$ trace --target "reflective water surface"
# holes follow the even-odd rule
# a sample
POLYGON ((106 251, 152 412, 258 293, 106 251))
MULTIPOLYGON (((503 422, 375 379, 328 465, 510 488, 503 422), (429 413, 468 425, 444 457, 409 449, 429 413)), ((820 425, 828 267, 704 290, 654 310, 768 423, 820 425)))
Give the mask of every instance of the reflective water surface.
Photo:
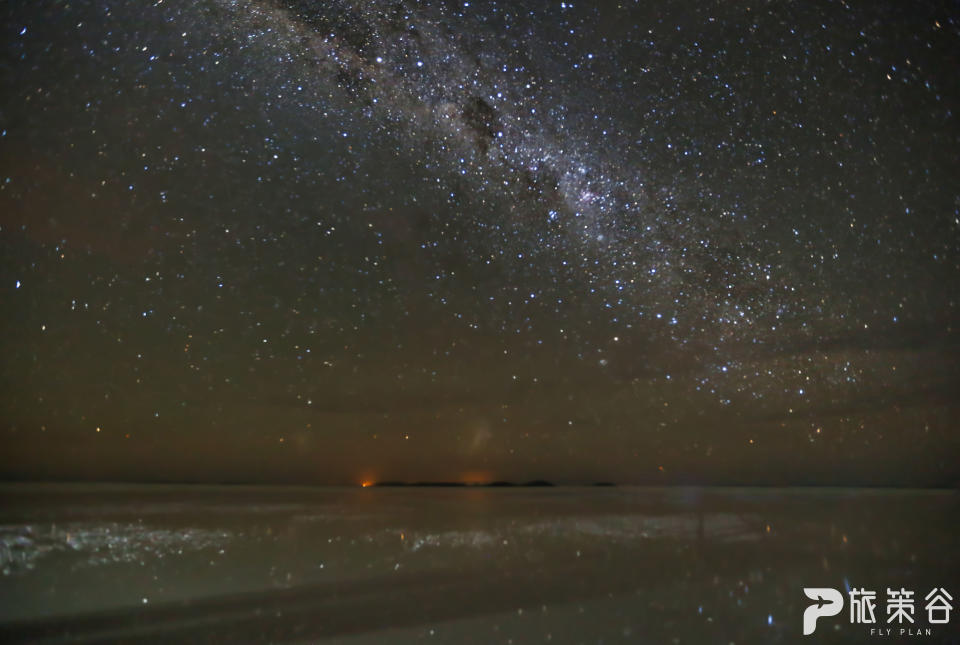
POLYGON ((960 495, 955 491, 852 489, 672 488, 325 488, 59 485, 5 485, 0 490, 0 632, 9 642, 123 641, 134 642, 251 642, 652 643, 874 642, 870 627, 894 630, 882 642, 960 642, 960 620, 955 611, 946 625, 928 623, 923 597, 936 586, 960 600, 960 570, 956 534, 960 495), (803 587, 864 588, 877 591, 877 625, 851 624, 847 607, 839 616, 821 618, 813 638, 802 637, 803 587), (887 623, 886 589, 915 591, 915 624, 887 623))

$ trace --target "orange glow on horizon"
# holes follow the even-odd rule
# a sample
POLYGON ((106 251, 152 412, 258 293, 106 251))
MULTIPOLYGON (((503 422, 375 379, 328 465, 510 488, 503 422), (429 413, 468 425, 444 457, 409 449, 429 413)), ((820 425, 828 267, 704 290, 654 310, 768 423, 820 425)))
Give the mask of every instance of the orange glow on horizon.
POLYGON ((374 482, 372 481, 367 480, 362 482, 361 485, 364 488, 373 486, 374 482))
POLYGON ((462 483, 475 485, 482 484, 490 484, 493 480, 493 474, 487 471, 467 471, 460 476, 460 480, 462 483))

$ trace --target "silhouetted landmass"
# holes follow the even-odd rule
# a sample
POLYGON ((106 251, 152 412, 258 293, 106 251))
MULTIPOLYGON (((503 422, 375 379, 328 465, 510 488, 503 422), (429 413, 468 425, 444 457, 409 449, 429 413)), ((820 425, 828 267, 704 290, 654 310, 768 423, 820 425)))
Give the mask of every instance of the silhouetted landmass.
POLYGON ((616 484, 612 482, 603 481, 599 482, 595 482, 592 486, 601 487, 614 487, 618 484, 616 484))
POLYGON ((379 482, 372 484, 377 487, 464 487, 468 484, 461 482, 438 481, 434 482, 429 481, 421 482, 411 482, 389 481, 379 482))
POLYGON ((522 484, 506 481, 496 481, 488 483, 472 483, 441 481, 433 482, 429 481, 421 482, 413 482, 391 481, 377 482, 372 485, 376 487, 514 487, 518 486, 529 487, 551 487, 556 485, 554 483, 544 480, 533 480, 522 484))
POLYGON ((431 482, 427 482, 416 482, 410 485, 416 487, 464 487, 468 485, 463 482, 444 482, 446 481, 431 482))

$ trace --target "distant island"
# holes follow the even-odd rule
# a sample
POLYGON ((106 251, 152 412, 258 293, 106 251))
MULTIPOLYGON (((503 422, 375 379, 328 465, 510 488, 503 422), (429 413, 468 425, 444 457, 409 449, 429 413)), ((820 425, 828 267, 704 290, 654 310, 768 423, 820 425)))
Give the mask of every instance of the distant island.
MULTIPOLYGON (((390 481, 376 482, 369 484, 365 484, 364 487, 477 487, 552 487, 556 484, 545 480, 534 480, 522 483, 518 483, 506 481, 495 481, 487 483, 474 483, 443 481, 409 482, 395 481, 390 481)), ((611 484, 601 484, 604 485, 613 485, 611 484)))

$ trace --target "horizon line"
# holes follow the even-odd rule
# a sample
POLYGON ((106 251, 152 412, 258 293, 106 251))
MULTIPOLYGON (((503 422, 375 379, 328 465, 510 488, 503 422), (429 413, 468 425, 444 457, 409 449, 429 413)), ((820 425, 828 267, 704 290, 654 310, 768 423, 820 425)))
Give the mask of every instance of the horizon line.
POLYGON ((682 488, 716 488, 817 489, 829 488, 903 490, 935 490, 960 491, 960 482, 952 484, 928 485, 861 483, 789 483, 737 482, 715 483, 693 482, 667 482, 661 483, 645 482, 587 481, 553 481, 541 479, 522 481, 499 480, 479 482, 470 482, 442 480, 408 481, 397 480, 327 483, 307 483, 268 481, 215 481, 193 480, 137 480, 115 479, 104 480, 82 479, 35 479, 5 478, 0 475, 0 486, 11 485, 94 485, 181 486, 295 488, 536 488, 682 488))

